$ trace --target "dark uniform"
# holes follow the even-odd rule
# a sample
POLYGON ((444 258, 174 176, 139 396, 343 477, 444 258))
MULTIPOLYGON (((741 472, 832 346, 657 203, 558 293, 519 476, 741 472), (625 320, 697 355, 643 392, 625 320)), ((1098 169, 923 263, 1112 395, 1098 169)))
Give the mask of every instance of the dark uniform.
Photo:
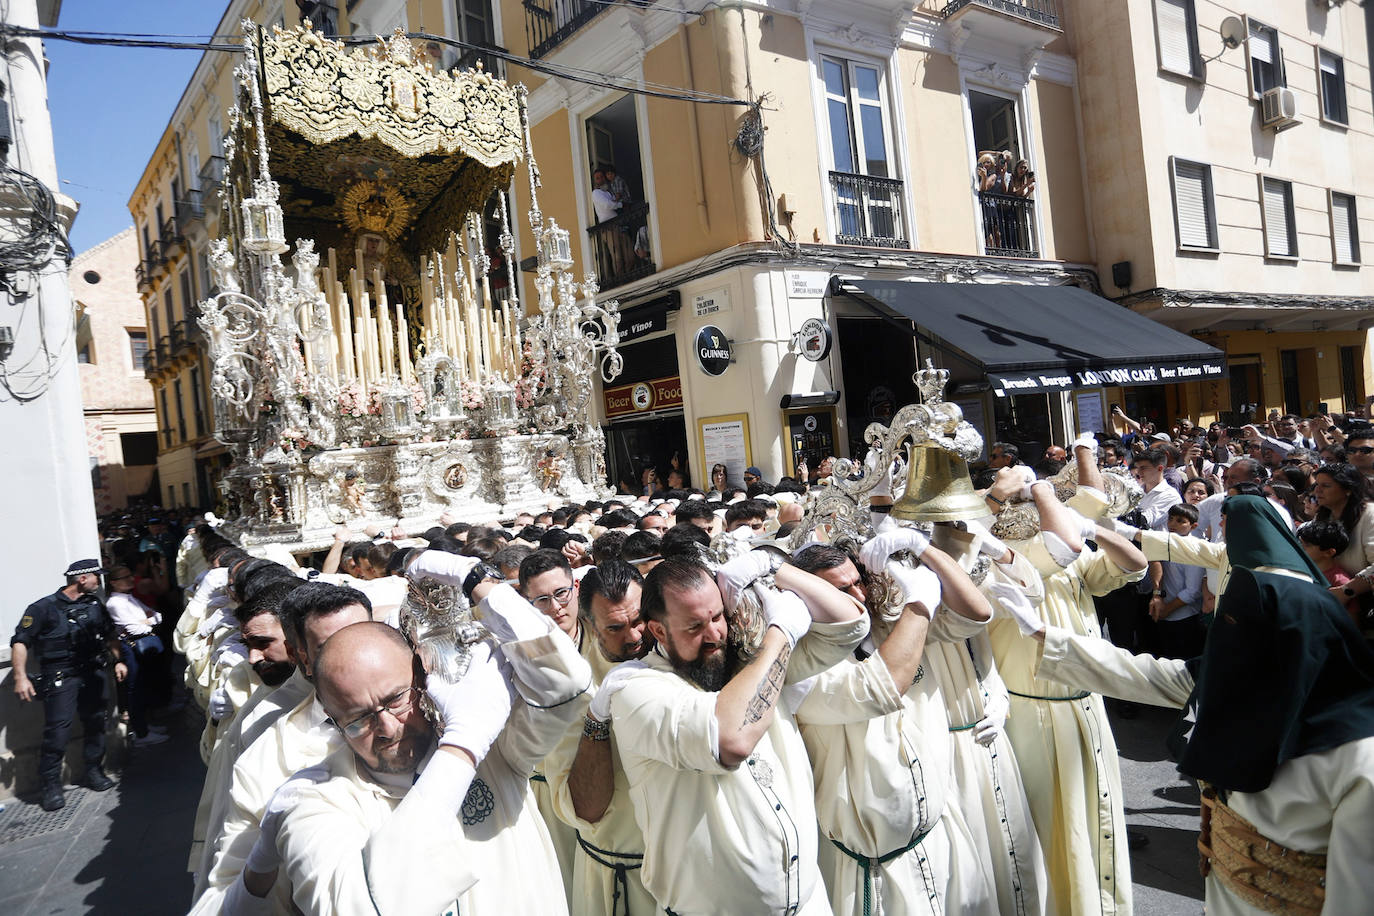
POLYGON ((107 708, 106 668, 108 641, 115 637, 114 628, 98 596, 84 593, 71 600, 60 590, 29 605, 10 643, 23 643, 40 670, 35 685, 44 703, 45 725, 39 760, 40 785, 45 788, 62 785, 61 765, 74 718, 79 715, 84 729, 84 768, 81 782, 109 783, 101 769, 105 746, 105 720, 107 708))

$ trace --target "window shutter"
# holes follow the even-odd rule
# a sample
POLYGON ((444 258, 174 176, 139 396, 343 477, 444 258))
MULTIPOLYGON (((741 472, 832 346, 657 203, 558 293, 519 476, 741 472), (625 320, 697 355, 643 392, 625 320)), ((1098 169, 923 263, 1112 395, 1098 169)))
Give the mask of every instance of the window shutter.
POLYGON ((1196 163, 1175 161, 1175 202, 1178 224, 1180 245, 1188 247, 1207 248, 1217 247, 1211 229, 1209 184, 1206 166, 1196 163))
POLYGON ((1351 197, 1341 194, 1333 194, 1331 198, 1333 242, 1335 259, 1339 263, 1349 264, 1358 262, 1358 253, 1356 249, 1356 241, 1353 230, 1354 216, 1354 203, 1351 197))
POLYGON ((1157 0, 1155 4, 1161 66, 1170 71, 1187 74, 1193 74, 1193 65, 1191 45, 1188 28, 1187 0, 1157 0))
POLYGON ((1288 188, 1285 182, 1265 178, 1264 183, 1264 211, 1267 245, 1268 255, 1290 256, 1294 254, 1288 217, 1288 188))
POLYGON ((1335 77, 1338 73, 1337 62, 1337 58, 1333 55, 1322 50, 1319 55, 1319 64, 1321 72, 1335 77))
POLYGON ((1257 26, 1252 24, 1250 27, 1249 40, 1250 55, 1252 59, 1271 64, 1275 63, 1273 43, 1271 41, 1272 30, 1266 27, 1257 26))

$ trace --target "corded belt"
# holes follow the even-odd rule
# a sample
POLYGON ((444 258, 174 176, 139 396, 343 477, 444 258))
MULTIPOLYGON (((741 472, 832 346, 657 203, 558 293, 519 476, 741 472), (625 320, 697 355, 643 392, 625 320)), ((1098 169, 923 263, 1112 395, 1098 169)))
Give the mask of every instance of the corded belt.
POLYGON ((966 725, 956 726, 950 726, 948 730, 951 732, 960 732, 974 728, 979 723, 975 722, 966 725))
POLYGON ((1212 874, 1241 900, 1265 912, 1317 916, 1324 909, 1327 855, 1293 850, 1267 838, 1220 799, 1214 787, 1203 783, 1201 795, 1201 828, 1198 843, 1201 875, 1212 874))
POLYGON ((575 831, 577 842, 584 852, 596 863, 613 870, 615 885, 610 916, 619 916, 619 901, 624 898, 624 916, 630 916, 628 871, 642 867, 643 854, 622 853, 601 849, 591 844, 584 839, 579 831, 575 831), (634 864, 612 862, 602 857, 612 857, 635 860, 634 864))
POLYGON ((1014 696, 1028 699, 1049 701, 1054 702, 1075 701, 1089 697, 1091 693, 1086 691, 1077 693, 1069 696, 1057 697, 1049 697, 1026 694, 1017 692, 1008 688, 1008 693, 1014 696))
POLYGON ((875 858, 860 855, 851 850, 835 839, 829 838, 833 845, 843 853, 858 862, 863 871, 864 879, 863 904, 862 916, 871 916, 872 908, 872 875, 873 869, 906 853, 922 842, 934 828, 932 828, 919 834, 905 846, 875 858))

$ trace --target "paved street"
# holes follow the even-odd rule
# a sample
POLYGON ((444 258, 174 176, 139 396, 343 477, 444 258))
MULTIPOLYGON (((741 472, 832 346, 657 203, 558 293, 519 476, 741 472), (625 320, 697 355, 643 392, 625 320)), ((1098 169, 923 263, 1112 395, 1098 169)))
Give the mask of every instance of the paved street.
MULTIPOLYGON (((47 815, 31 799, 9 800, 0 814, 0 911, 11 916, 65 916, 69 914, 183 914, 192 888, 185 869, 187 846, 203 771, 196 749, 199 730, 184 724, 174 729, 174 740, 158 747, 134 751, 118 788, 103 794, 73 789, 65 811, 47 815)), ((1129 824, 1149 837, 1151 844, 1133 855, 1136 913, 1140 916, 1190 916, 1201 912, 1202 881, 1198 875, 1195 847, 1197 820, 1196 792, 1179 780, 1162 744, 1174 713, 1145 707, 1134 721, 1114 721, 1120 750, 1129 824)))

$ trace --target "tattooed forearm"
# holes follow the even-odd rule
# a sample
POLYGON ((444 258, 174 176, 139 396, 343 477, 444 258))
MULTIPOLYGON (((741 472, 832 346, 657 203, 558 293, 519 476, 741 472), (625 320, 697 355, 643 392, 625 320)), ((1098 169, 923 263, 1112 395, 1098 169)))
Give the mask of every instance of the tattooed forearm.
POLYGON ((746 709, 743 725, 751 725, 763 719, 774 706, 784 682, 787 664, 791 653, 791 646, 784 646, 777 657, 770 666, 746 709))

